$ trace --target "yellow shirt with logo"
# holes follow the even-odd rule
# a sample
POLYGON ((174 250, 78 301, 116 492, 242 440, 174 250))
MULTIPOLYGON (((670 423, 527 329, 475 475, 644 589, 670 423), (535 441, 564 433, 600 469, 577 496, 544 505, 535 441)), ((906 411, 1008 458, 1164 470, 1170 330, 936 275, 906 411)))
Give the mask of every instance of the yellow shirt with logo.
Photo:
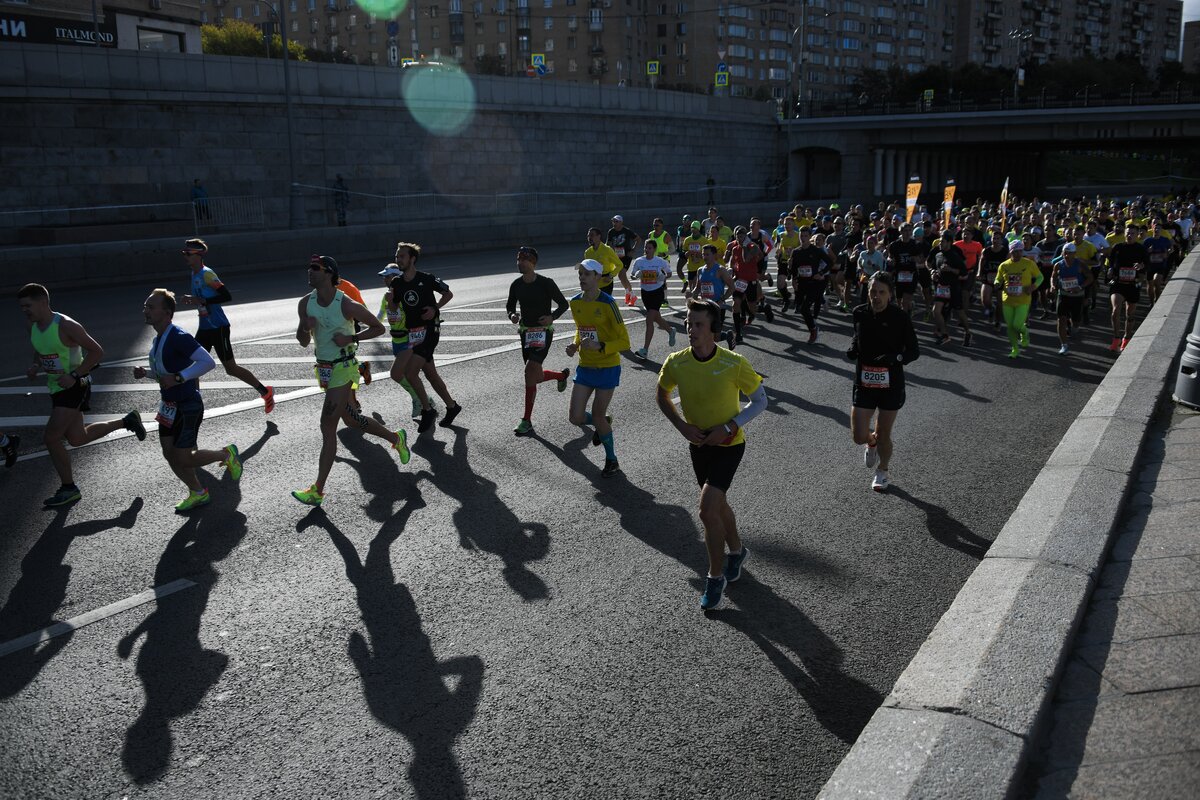
POLYGON ((617 304, 611 295, 601 292, 596 300, 585 300, 583 293, 578 294, 569 301, 570 310, 576 325, 574 342, 579 348, 580 367, 608 367, 619 366, 621 362, 620 352, 630 348, 628 332, 617 304), (604 351, 584 349, 581 343, 586 339, 604 343, 604 351))
POLYGON ((612 247, 602 242, 598 246, 588 248, 584 251, 583 259, 592 259, 601 263, 604 268, 604 272, 601 278, 601 289, 611 286, 615 277, 625 266, 612 247))
POLYGON ((1034 260, 1022 257, 1016 260, 1010 259, 1000 263, 995 283, 1001 286, 1004 304, 1011 307, 1031 304, 1034 287, 1042 281, 1041 271, 1034 260))
POLYGON ((1075 242, 1076 250, 1076 258, 1080 259, 1090 266, 1095 265, 1097 260, 1096 258, 1098 251, 1096 247, 1090 242, 1085 240, 1080 242, 1075 242))
POLYGON ((707 237, 696 235, 690 235, 683 240, 681 247, 687 259, 687 264, 690 271, 697 271, 704 265, 703 252, 703 247, 708 244, 713 244, 718 247, 719 255, 723 254, 723 250, 718 243, 711 240, 707 237))
MULTIPOLYGON (((762 380, 744 356, 717 346, 712 357, 704 361, 698 360, 690 347, 668 356, 660 371, 658 386, 668 392, 678 388, 681 410, 686 421, 702 430, 710 430, 727 423, 741 411, 739 393, 749 396, 760 387, 762 380)), ((744 432, 740 427, 734 436, 720 446, 732 446, 745 442, 744 432)))

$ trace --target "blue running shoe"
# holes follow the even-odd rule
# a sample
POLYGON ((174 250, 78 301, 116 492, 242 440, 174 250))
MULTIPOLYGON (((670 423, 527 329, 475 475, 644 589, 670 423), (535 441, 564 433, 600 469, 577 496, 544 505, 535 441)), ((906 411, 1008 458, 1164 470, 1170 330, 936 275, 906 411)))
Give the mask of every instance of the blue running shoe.
POLYGON ((737 581, 740 577, 742 567, 749 555, 749 550, 744 545, 741 552, 737 554, 730 553, 726 555, 725 564, 723 573, 726 582, 731 583, 737 581))
POLYGON ((705 611, 715 609, 721 602, 726 582, 725 577, 714 578, 710 577, 706 577, 706 581, 705 590, 700 599, 700 608, 705 611))

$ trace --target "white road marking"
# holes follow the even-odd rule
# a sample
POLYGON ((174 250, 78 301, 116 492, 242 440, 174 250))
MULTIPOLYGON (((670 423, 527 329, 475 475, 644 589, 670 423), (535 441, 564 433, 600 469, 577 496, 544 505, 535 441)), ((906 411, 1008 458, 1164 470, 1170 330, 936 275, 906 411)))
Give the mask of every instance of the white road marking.
POLYGON ((0 644, 0 657, 37 645, 52 638, 65 634, 133 608, 196 585, 193 581, 181 578, 164 585, 146 591, 125 599, 80 615, 63 622, 59 622, 41 630, 0 644))

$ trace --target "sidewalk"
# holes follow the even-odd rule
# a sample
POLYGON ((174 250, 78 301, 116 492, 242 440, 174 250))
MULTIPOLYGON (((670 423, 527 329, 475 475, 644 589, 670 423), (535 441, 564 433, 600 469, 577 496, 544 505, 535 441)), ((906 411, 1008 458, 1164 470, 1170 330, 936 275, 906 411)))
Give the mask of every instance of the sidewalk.
POLYGON ((1042 800, 1057 798, 1167 798, 1200 797, 1200 487, 1200 413, 1176 405, 1149 433, 1132 496, 1093 595, 1053 701, 1049 734, 1032 756, 1026 785, 1029 796, 1042 800))

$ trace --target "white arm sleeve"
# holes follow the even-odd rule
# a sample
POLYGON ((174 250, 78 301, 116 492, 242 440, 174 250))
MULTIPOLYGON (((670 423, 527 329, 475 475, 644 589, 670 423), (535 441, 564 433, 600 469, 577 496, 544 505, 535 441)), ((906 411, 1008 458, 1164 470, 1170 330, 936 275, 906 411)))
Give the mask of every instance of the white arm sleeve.
POLYGON ((215 362, 211 355, 202 347, 198 347, 191 355, 192 364, 179 373, 185 381, 191 380, 199 377, 206 373, 215 369, 215 362))
POLYGON ((745 427, 746 424, 751 421, 766 409, 767 403, 767 397, 764 384, 760 383, 759 387, 749 396, 750 403, 744 407, 740 413, 734 417, 734 420, 740 428, 745 427))

